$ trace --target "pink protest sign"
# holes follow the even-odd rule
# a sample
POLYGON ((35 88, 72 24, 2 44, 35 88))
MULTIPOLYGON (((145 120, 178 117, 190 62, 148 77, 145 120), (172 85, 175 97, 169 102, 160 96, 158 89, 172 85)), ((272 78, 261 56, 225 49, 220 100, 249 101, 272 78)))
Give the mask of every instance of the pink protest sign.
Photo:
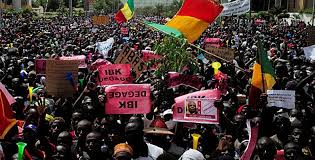
POLYGON ((96 61, 92 63, 90 68, 92 71, 96 70, 99 66, 103 65, 107 65, 112 64, 112 63, 104 59, 97 59, 96 61))
POLYGON ((127 84, 132 83, 133 78, 132 77, 131 72, 131 68, 130 64, 112 64, 110 65, 102 65, 98 67, 99 75, 98 79, 97 80, 97 84, 101 86, 107 85, 120 84, 127 84))
POLYGON ((158 55, 153 52, 154 51, 145 50, 140 51, 142 52, 142 60, 145 62, 155 59, 160 59, 161 57, 161 55, 158 55))
POLYGON ((85 61, 86 57, 83 55, 77 55, 79 56, 65 57, 60 57, 60 60, 76 60, 80 61, 79 68, 87 68, 87 65, 85 61))
POLYGON ((146 114, 150 112, 151 110, 150 88, 150 84, 122 84, 118 85, 111 85, 105 88, 105 91, 107 96, 107 100, 105 106, 105 113, 108 114, 146 114))
POLYGON ((180 74, 176 72, 169 72, 168 74, 167 85, 169 88, 173 88, 178 86, 181 85, 185 85, 190 86, 194 88, 199 89, 202 87, 202 83, 198 76, 192 75, 186 75, 180 74))
POLYGON ((220 38, 206 38, 205 41, 205 43, 210 44, 210 46, 216 47, 220 47, 220 41, 221 43, 220 38))
POLYGON ((36 60, 35 61, 35 66, 36 74, 46 74, 46 60, 44 59, 38 59, 36 60))
POLYGON ((191 122, 195 123, 214 124, 218 124, 219 122, 218 109, 217 111, 213 104, 214 100, 219 99, 221 94, 222 93, 218 90, 206 90, 202 91, 195 92, 188 94, 175 98, 175 104, 173 110, 173 120, 179 122, 191 122), (191 103, 194 102, 195 106, 190 107, 191 103), (205 101, 206 99, 206 102, 201 102, 200 106, 198 101, 205 101), (202 103, 208 103, 209 105, 204 104, 202 103))
POLYGON ((121 33, 125 35, 129 34, 128 28, 122 27, 121 29, 121 33))

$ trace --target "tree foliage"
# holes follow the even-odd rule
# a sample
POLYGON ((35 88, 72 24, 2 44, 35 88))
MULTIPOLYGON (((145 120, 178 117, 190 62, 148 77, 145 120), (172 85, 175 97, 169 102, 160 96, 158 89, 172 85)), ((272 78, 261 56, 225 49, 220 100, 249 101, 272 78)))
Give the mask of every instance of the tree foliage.
POLYGON ((187 42, 185 39, 181 39, 175 38, 168 36, 167 36, 161 41, 163 42, 157 42, 154 47, 155 50, 157 54, 161 55, 163 58, 159 60, 158 59, 159 66, 156 72, 155 72, 157 76, 161 76, 165 75, 169 72, 182 72, 183 68, 187 66, 192 70, 197 70, 198 63, 195 59, 192 54, 187 52, 186 49, 188 46, 187 42))

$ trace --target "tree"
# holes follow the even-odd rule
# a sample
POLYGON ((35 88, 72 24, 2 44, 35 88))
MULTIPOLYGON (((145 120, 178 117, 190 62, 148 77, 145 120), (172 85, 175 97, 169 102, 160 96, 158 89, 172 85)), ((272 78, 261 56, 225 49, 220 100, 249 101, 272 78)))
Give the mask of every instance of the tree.
POLYGON ((98 12, 104 11, 105 13, 109 13, 116 12, 118 10, 119 6, 122 3, 118 0, 96 0, 96 1, 93 7, 94 7, 94 9, 98 12))

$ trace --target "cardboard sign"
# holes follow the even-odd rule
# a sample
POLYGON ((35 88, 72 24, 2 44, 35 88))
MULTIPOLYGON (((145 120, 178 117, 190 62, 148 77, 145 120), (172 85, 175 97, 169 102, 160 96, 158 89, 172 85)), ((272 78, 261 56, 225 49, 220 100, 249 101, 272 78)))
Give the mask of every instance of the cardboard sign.
POLYGON ((121 29, 121 33, 125 35, 128 35, 129 33, 128 28, 122 27, 121 29))
POLYGON ((46 74, 46 59, 38 59, 36 60, 35 61, 35 66, 36 74, 40 74, 38 75, 42 74, 46 74))
POLYGON ((202 83, 199 77, 195 75, 186 75, 180 74, 176 72, 169 72, 168 74, 167 85, 169 88, 173 88, 178 86, 181 85, 185 85, 198 89, 198 90, 201 89, 202 85, 202 83))
POLYGON ((269 90, 267 91, 268 99, 267 97, 268 102, 267 106, 272 107, 277 107, 282 108, 291 109, 295 108, 295 91, 283 90, 269 90))
POLYGON ((247 120, 247 126, 249 138, 249 142, 243 154, 240 159, 241 160, 250 160, 252 156, 253 152, 255 148, 258 137, 258 132, 259 128, 258 126, 252 127, 251 128, 250 121, 251 120, 247 120))
POLYGON ((78 71, 79 61, 73 60, 47 60, 46 63, 46 80, 48 92, 51 95, 59 96, 64 97, 70 97, 74 94, 76 87, 78 79, 78 71))
POLYGON ((200 119, 208 119, 213 123, 219 123, 218 118, 218 110, 215 106, 214 108, 214 103, 215 99, 205 98, 187 98, 185 101, 185 112, 184 116, 185 120, 190 120, 197 121, 200 119))
POLYGON ((78 56, 66 57, 60 57, 60 60, 72 60, 70 61, 74 60, 79 61, 79 68, 87 68, 87 66, 86 61, 85 63, 86 57, 83 55, 76 55, 78 56))
POLYGON ((142 72, 145 68, 145 63, 141 60, 140 56, 141 57, 138 52, 133 51, 130 47, 126 45, 122 50, 118 56, 115 61, 115 64, 130 64, 133 68, 135 70, 137 78, 139 78, 142 72))
POLYGON ((92 20, 93 25, 105 25, 109 24, 110 20, 108 16, 94 16, 93 15, 92 20))
POLYGON ((128 64, 113 64, 111 65, 102 65, 98 67, 99 75, 98 79, 97 80, 97 84, 102 86, 106 85, 121 84, 128 84, 132 83, 131 68, 132 67, 128 64))
POLYGON ((105 113, 108 114, 145 114, 150 112, 151 110, 150 88, 150 84, 122 84, 118 85, 112 85, 105 88, 105 91, 107 96, 107 100, 105 106, 105 113))
POLYGON ((197 118, 187 118, 187 113, 186 115, 185 108, 185 103, 187 99, 192 98, 198 98, 198 99, 202 98, 219 99, 221 94, 222 93, 218 90, 206 90, 202 91, 195 92, 188 94, 175 98, 175 104, 173 110, 173 120, 179 122, 190 122, 197 123, 214 124, 218 124, 218 120, 219 118, 218 116, 214 119, 206 117, 205 117, 202 115, 201 115, 197 118))
MULTIPOLYGON (((205 49, 206 50, 211 53, 223 58, 229 61, 232 61, 234 59, 234 55, 235 51, 233 49, 225 48, 218 48, 214 47, 209 44, 206 44, 205 49)), ((213 59, 216 58, 211 56, 207 54, 205 55, 207 59, 213 59)))

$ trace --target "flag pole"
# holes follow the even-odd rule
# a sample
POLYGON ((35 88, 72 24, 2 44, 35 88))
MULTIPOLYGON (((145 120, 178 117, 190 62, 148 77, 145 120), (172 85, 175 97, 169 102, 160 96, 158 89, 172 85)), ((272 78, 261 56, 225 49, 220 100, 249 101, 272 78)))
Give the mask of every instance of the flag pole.
POLYGON ((260 48, 261 47, 263 47, 261 42, 259 49, 258 54, 258 56, 260 64, 261 73, 262 81, 263 93, 267 92, 265 90, 265 83, 264 76, 263 67, 261 54, 263 53, 260 53, 263 48, 260 48))

